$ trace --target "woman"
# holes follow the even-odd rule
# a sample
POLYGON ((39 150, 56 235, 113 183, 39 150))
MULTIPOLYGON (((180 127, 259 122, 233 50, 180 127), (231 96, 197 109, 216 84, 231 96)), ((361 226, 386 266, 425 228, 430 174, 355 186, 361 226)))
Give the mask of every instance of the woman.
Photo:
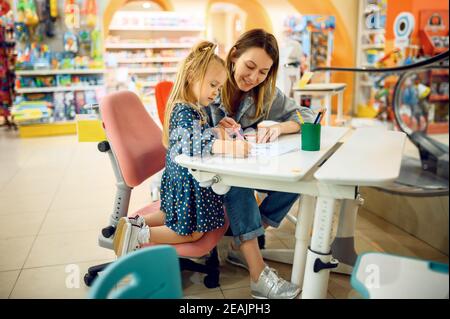
MULTIPOLYGON (((304 120, 313 123, 314 113, 308 108, 298 106, 293 100, 287 97, 275 86, 279 61, 279 52, 277 42, 274 36, 261 29, 253 29, 243 34, 232 48, 226 58, 228 76, 220 95, 206 110, 209 114, 210 125, 233 129, 240 128, 244 129, 253 128, 257 130, 257 143, 263 143, 273 141, 277 139, 279 135, 299 132, 300 126, 296 111, 300 111, 304 120), (266 120, 271 120, 279 122, 267 128, 257 125, 266 120)), ((300 291, 299 287, 279 277, 276 272, 265 264, 258 246, 257 237, 264 233, 264 228, 268 226, 278 227, 280 223, 300 195, 280 192, 267 192, 268 196, 264 200, 259 207, 254 196, 254 189, 232 187, 225 196, 224 201, 234 239, 234 250, 230 249, 227 260, 248 269, 250 273, 252 296, 256 298, 283 298, 288 299, 295 298, 300 291)))

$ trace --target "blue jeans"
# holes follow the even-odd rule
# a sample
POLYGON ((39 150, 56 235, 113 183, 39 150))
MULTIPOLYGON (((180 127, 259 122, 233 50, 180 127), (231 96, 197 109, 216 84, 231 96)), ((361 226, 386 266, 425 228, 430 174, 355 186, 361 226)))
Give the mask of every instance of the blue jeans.
POLYGON ((233 234, 235 243, 239 245, 244 241, 250 240, 264 234, 263 222, 273 227, 278 227, 282 220, 286 215, 294 203, 299 198, 299 194, 271 191, 261 191, 268 194, 259 207, 256 200, 253 189, 235 187, 231 187, 228 193, 225 194, 224 203, 230 223, 231 230, 233 234))

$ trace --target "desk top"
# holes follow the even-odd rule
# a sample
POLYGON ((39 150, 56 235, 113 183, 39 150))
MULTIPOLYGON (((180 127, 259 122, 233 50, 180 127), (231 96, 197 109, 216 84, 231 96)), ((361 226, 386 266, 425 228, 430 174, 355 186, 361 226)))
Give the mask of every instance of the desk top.
POLYGON ((201 158, 184 155, 180 155, 176 157, 176 162, 182 166, 208 172, 218 173, 264 179, 280 181, 297 181, 301 179, 315 166, 321 162, 332 149, 350 130, 350 128, 323 126, 321 132, 321 150, 316 152, 300 151, 301 138, 300 134, 295 134, 285 135, 279 138, 279 143, 295 143, 299 146, 298 150, 278 156, 272 157, 266 157, 262 156, 236 159, 219 155, 210 156, 201 158))
POLYGON ((323 92, 335 92, 344 90, 346 88, 346 84, 344 83, 314 83, 312 84, 308 84, 306 85, 302 88, 297 87, 293 87, 294 92, 295 91, 304 92, 314 91, 314 92, 318 91, 323 92))
POLYGON ((406 138, 406 134, 399 132, 389 131, 384 128, 362 128, 356 129, 349 139, 315 172, 314 177, 319 181, 337 185, 379 186, 388 184, 396 180, 399 176, 403 150, 406 138))

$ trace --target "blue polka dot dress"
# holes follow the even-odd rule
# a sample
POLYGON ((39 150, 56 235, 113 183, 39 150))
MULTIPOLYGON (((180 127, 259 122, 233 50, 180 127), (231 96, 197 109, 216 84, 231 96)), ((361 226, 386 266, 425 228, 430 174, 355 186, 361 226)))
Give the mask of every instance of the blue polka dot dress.
POLYGON ((193 156, 210 156, 215 138, 214 134, 207 123, 202 123, 202 116, 188 104, 176 103, 171 116, 169 128, 169 144, 166 159, 166 164, 161 183, 161 209, 166 215, 166 225, 180 235, 189 235, 195 232, 207 232, 224 226, 223 196, 215 194, 211 188, 201 187, 188 170, 175 162, 175 157, 181 153, 193 156))

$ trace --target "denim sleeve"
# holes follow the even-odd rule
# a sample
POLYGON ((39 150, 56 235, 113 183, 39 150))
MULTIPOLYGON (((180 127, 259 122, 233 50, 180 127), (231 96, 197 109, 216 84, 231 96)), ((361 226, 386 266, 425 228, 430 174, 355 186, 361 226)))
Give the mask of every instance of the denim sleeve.
POLYGON ((300 120, 298 119, 297 112, 298 111, 300 112, 305 122, 313 122, 315 117, 314 112, 309 108, 301 106, 296 103, 294 99, 288 97, 284 94, 276 87, 276 93, 270 109, 269 114, 267 119, 281 122, 290 121, 294 121, 300 124, 300 120))
POLYGON ((193 156, 202 156, 212 154, 212 147, 216 138, 214 130, 209 127, 209 125, 202 124, 200 118, 194 113, 195 111, 185 108, 176 113, 174 117, 170 120, 174 124, 171 128, 170 133, 170 138, 171 142, 178 146, 173 149, 177 149, 177 153, 181 150, 182 154, 193 156))

